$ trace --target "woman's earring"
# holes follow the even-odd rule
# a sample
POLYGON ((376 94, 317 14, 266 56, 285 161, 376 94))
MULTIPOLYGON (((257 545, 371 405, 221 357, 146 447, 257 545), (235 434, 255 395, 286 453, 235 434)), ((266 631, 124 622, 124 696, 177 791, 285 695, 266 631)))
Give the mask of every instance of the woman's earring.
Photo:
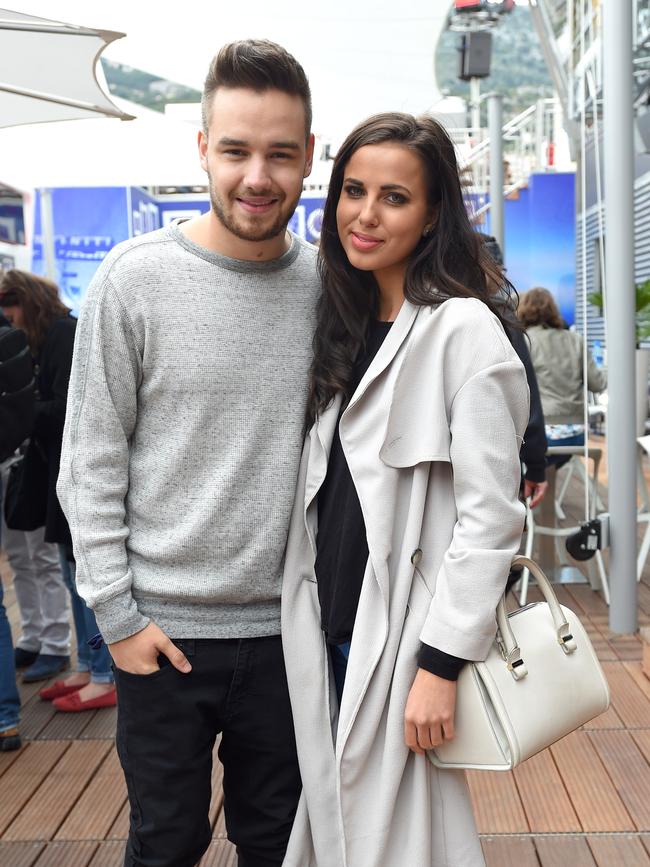
POLYGON ((433 226, 429 225, 425 226, 423 230, 422 237, 426 237, 431 233, 433 226))

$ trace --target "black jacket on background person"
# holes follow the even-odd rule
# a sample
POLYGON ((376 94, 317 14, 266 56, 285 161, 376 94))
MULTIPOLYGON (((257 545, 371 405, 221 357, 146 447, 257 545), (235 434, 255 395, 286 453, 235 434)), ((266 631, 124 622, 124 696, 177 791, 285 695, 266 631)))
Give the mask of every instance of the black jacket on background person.
MULTIPOLYGON (((507 328, 509 338, 513 346, 524 366, 528 382, 530 395, 530 412, 529 423, 524 435, 524 440, 520 453, 521 459, 525 466, 524 478, 531 482, 541 483, 545 481, 545 475, 547 444, 544 415, 537 381, 529 350, 528 340, 518 325, 513 321, 513 328, 507 328)), ((490 255, 501 268, 504 264, 500 246, 494 237, 480 233, 477 234, 490 255)), ((502 312, 506 321, 509 317, 514 320, 515 315, 510 303, 510 299, 504 296, 502 312)))
POLYGON ((530 413, 529 422, 524 435, 524 440, 520 452, 520 456, 525 466, 524 478, 532 482, 545 482, 545 476, 547 444, 544 418, 539 390, 525 334, 518 330, 512 329, 509 335, 513 346, 524 366, 528 382, 530 394, 530 413))
POLYGON ((34 420, 34 382, 31 356, 24 333, 12 327, 6 318, 0 312, 0 462, 10 457, 31 433, 34 420))
POLYGON ((69 528, 56 494, 56 483, 58 477, 66 409, 68 386, 70 377, 76 325, 78 321, 70 315, 55 321, 48 330, 38 356, 34 361, 37 387, 33 436, 45 452, 48 467, 45 541, 71 545, 69 528))

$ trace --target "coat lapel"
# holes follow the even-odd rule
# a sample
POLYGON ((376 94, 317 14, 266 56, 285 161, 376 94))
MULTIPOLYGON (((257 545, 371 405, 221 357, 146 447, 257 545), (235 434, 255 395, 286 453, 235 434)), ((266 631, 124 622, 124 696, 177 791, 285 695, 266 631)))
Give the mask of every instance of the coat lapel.
POLYGON ((315 554, 315 537, 316 527, 315 516, 309 513, 309 508, 312 503, 326 476, 329 456, 342 401, 342 394, 337 394, 332 402, 320 416, 310 430, 310 448, 305 485, 304 504, 304 519, 306 529, 315 554))
MULTIPOLYGON (((315 553, 316 518, 314 509, 310 509, 327 473, 327 466, 342 402, 342 394, 337 394, 334 400, 319 417, 309 433, 310 441, 310 449, 305 487, 304 506, 304 518, 306 530, 315 553)), ((357 388, 341 418, 341 426, 343 427, 350 411, 355 409, 369 387, 391 363, 410 331, 420 309, 405 299, 397 317, 390 331, 357 388)))

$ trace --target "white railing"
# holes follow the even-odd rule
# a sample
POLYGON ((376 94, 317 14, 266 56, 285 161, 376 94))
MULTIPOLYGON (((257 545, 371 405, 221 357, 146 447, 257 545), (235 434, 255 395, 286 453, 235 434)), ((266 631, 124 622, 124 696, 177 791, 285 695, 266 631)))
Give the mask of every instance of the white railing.
MULTIPOLYGON (((526 185, 532 172, 554 171, 556 167, 557 141, 561 125, 558 100, 553 98, 539 100, 503 125, 503 143, 505 167, 504 196, 511 195, 526 185)), ((459 164, 463 177, 466 194, 474 201, 473 216, 479 218, 491 207, 484 197, 490 187, 489 166, 490 142, 485 129, 463 128, 450 130, 457 152, 459 164)))

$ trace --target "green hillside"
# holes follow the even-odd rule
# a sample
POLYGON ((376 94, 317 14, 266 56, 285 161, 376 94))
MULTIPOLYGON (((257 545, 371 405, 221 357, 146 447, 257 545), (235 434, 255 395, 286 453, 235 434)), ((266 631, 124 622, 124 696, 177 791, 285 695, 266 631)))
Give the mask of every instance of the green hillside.
POLYGON ((201 97, 200 91, 180 84, 175 83, 135 68, 110 61, 103 58, 101 60, 110 93, 117 96, 158 111, 163 112, 165 104, 186 102, 195 103, 200 101, 201 97))

